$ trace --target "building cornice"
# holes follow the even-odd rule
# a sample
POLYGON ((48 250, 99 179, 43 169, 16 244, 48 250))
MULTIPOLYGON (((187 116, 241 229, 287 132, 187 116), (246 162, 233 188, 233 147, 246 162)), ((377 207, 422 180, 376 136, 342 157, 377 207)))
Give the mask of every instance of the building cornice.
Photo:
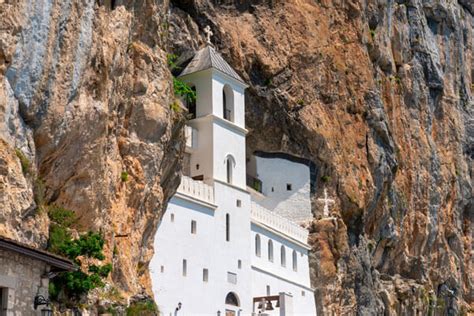
POLYGON ((244 89, 248 88, 249 86, 249 85, 242 81, 240 81, 230 76, 224 72, 220 71, 220 70, 215 68, 211 68, 211 71, 219 75, 221 75, 225 77, 225 79, 226 79, 233 82, 235 84, 240 86, 244 89))
POLYGON ((307 250, 311 250, 312 248, 307 244, 297 240, 294 238, 271 227, 259 221, 252 218, 251 217, 251 222, 257 226, 261 227, 262 228, 291 242, 307 250))
POLYGON ((273 277, 277 278, 281 280, 292 284, 305 289, 311 292, 312 292, 316 291, 312 288, 297 282, 291 280, 280 276, 277 274, 271 272, 262 268, 258 267, 255 265, 251 265, 251 267, 252 269, 269 275, 273 277))
POLYGON ((173 197, 173 198, 177 198, 183 200, 209 208, 213 210, 217 209, 218 206, 214 204, 206 202, 188 195, 178 192, 177 191, 173 197))
POLYGON ((248 135, 248 130, 239 126, 232 122, 217 116, 213 114, 209 114, 207 115, 198 117, 194 119, 189 121, 191 123, 195 122, 199 123, 200 122, 209 121, 207 120, 217 123, 221 123, 221 124, 238 133, 245 136, 247 133, 248 135))
POLYGON ((250 194, 250 192, 240 187, 236 186, 232 184, 230 184, 224 181, 216 179, 213 179, 213 181, 218 183, 232 188, 240 191, 247 194, 250 194))

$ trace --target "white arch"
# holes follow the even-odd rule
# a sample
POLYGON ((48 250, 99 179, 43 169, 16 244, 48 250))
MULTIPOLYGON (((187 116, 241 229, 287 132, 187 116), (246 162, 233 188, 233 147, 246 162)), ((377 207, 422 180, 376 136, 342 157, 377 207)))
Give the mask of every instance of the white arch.
POLYGON ((293 259, 292 264, 293 262, 293 271, 295 271, 296 272, 298 268, 297 267, 297 254, 296 250, 293 250, 292 259, 293 259))
POLYGON ((226 296, 225 300, 225 304, 228 305, 235 306, 239 307, 240 306, 240 302, 239 298, 236 293, 232 292, 229 292, 226 296))
POLYGON ((286 267, 286 251, 284 246, 282 244, 281 249, 281 265, 282 267, 286 267))
POLYGON ((225 161, 226 175, 226 179, 227 183, 232 184, 233 182, 233 170, 235 169, 236 163, 234 158, 232 155, 228 154, 226 157, 225 161))
POLYGON ((273 243, 271 239, 269 239, 268 242, 268 260, 271 262, 273 262, 273 243))
POLYGON ((255 252, 256 256, 260 257, 261 255, 261 239, 259 234, 256 234, 255 239, 255 252))

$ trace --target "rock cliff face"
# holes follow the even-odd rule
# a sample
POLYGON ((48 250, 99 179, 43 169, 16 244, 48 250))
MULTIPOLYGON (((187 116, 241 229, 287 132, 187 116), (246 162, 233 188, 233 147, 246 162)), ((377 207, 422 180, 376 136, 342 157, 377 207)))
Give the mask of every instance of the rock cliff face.
POLYGON ((315 219, 311 228, 312 260, 312 279, 320 315, 344 314, 381 315, 442 313, 452 315, 474 308, 472 265, 474 114, 472 75, 473 6, 470 0, 343 1, 275 0, 236 1, 196 0, 149 1, 0 0, 0 199, 2 203, 0 233, 44 247, 47 237, 48 218, 37 204, 60 204, 77 212, 81 229, 101 230, 107 238, 108 257, 115 265, 110 282, 129 296, 150 294, 147 264, 150 258, 153 234, 166 203, 178 184, 182 121, 168 108, 172 100, 171 76, 166 66, 166 53, 185 54, 203 44, 202 28, 211 25, 215 46, 250 85, 247 95, 248 152, 256 150, 290 153, 313 161, 318 171, 313 211, 315 219), (315 202, 325 186, 337 201, 333 219, 321 218, 322 208, 315 202), (124 170, 129 174, 127 182, 120 179, 124 170))
POLYGON ((311 242, 313 246, 312 278, 320 314, 427 314, 431 312, 454 314, 465 310, 473 303, 471 259, 473 202, 472 197, 473 111, 471 76, 473 29, 472 3, 468 1, 172 1, 171 26, 172 50, 181 53, 196 45, 197 31, 209 23, 215 33, 214 40, 222 53, 251 85, 247 95, 248 150, 282 151, 312 160, 318 169, 316 198, 326 186, 338 200, 334 219, 320 219, 322 208, 315 202, 311 242))
POLYGON ((79 220, 76 226, 80 230, 102 231, 107 241, 107 261, 114 263, 110 282, 127 295, 148 295, 150 287, 147 266, 152 254, 152 239, 167 200, 174 191, 179 182, 178 154, 181 147, 180 121, 170 109, 173 91, 162 40, 162 4, 145 1, 130 2, 112 9, 112 3, 98 3, 92 0, 78 1, 54 1, 50 0, 30 1, 8 1, 0 0, 0 187, 2 210, 0 221, 0 233, 43 248, 48 238, 48 219, 41 205, 58 204, 74 211, 79 220), (120 177, 124 171, 129 177, 120 177))

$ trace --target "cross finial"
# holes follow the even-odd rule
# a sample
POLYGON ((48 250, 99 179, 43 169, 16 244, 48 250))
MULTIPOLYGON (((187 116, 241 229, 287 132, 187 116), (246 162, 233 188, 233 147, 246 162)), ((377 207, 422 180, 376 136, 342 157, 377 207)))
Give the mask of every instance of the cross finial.
POLYGON ((207 44, 212 45, 211 38, 211 37, 213 34, 213 33, 209 25, 208 25, 204 28, 204 32, 206 35, 206 40, 207 44))
POLYGON ((326 217, 330 216, 329 215, 329 208, 330 204, 334 204, 336 202, 332 199, 328 198, 327 190, 328 189, 324 188, 324 198, 320 198, 319 197, 318 202, 324 202, 323 216, 326 217))

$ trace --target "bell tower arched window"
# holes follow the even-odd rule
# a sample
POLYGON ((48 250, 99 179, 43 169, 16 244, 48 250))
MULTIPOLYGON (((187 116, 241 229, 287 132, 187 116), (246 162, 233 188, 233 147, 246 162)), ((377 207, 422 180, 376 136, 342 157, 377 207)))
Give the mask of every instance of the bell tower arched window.
POLYGON ((225 162, 226 164, 226 182, 230 184, 234 183, 233 182, 233 170, 235 166, 235 161, 233 157, 229 155, 229 157, 228 155, 225 162))
POLYGON ((184 98, 184 102, 188 112, 189 119, 193 119, 196 118, 196 87, 193 85, 189 85, 190 88, 193 92, 193 94, 190 94, 184 98))
POLYGON ((223 89, 223 103, 222 101, 223 107, 223 118, 230 121, 234 122, 234 94, 232 89, 229 85, 225 85, 223 89))

